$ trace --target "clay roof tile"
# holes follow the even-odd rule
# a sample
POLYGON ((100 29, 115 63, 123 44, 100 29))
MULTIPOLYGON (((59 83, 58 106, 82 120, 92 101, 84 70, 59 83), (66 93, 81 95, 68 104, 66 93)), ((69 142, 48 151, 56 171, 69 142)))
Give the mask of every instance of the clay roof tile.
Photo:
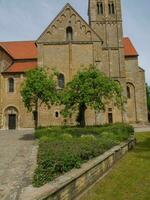
POLYGON ((125 57, 129 57, 138 56, 138 54, 130 39, 128 37, 124 37, 126 38, 123 38, 123 42, 124 48, 125 57))
POLYGON ((37 57, 37 49, 34 41, 21 41, 17 42, 0 42, 0 46, 14 59, 36 59, 37 57))
POLYGON ((37 68, 37 61, 31 61, 25 62, 21 61, 23 62, 16 62, 11 65, 4 73, 23 73, 30 70, 37 68))

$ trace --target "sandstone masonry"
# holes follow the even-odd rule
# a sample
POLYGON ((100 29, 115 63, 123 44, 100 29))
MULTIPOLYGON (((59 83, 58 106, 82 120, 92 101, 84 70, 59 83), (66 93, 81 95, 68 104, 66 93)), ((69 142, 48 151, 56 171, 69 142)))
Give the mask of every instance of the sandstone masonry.
MULTIPOLYGON (((95 125, 114 122, 147 123, 147 117, 146 95, 145 84, 145 79, 144 70, 138 65, 138 54, 136 51, 129 38, 123 38, 122 18, 121 9, 121 0, 89 0, 88 14, 89 16, 89 24, 74 10, 70 4, 66 5, 36 41, 29 42, 28 45, 24 42, 19 43, 0 43, 0 68, 1 72, 0 77, 0 129, 23 128, 30 128, 34 126, 32 114, 27 112, 23 105, 20 93, 21 84, 24 80, 24 72, 37 66, 40 67, 49 67, 51 73, 51 69, 54 68, 60 73, 58 83, 60 87, 72 79, 75 74, 80 70, 92 64, 94 65, 108 76, 111 77, 123 87, 124 94, 127 98, 126 108, 124 112, 119 111, 115 106, 111 104, 107 106, 106 112, 102 113, 96 113, 91 110, 87 110, 86 115, 86 123, 89 125, 95 125), (14 88, 13 92, 10 92, 10 88, 14 83, 14 88), (19 53, 23 51, 23 55, 19 53)), ((39 109, 39 126, 64 125, 64 120, 60 113, 61 108, 58 106, 54 106, 49 110, 44 106, 39 109)), ((73 118, 68 120, 68 124, 73 125, 75 124, 75 119, 73 118)))

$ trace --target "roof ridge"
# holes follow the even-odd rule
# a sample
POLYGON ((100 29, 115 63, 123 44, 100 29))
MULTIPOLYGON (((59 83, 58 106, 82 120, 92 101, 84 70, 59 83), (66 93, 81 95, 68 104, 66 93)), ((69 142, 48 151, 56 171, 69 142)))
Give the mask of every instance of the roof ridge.
POLYGON ((14 42, 14 43, 27 42, 36 42, 36 40, 21 40, 19 41, 0 41, 0 45, 2 43, 13 43, 14 42))

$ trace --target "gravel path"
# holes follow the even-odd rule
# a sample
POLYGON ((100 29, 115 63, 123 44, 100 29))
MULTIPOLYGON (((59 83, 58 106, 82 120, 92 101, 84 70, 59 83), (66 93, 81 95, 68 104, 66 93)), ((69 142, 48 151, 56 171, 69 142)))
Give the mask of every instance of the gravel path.
POLYGON ((34 131, 0 131, 0 200, 15 200, 19 199, 19 195, 20 193, 22 188, 30 184, 32 179, 33 173, 36 166, 37 145, 36 144, 34 137, 32 133, 34 131))

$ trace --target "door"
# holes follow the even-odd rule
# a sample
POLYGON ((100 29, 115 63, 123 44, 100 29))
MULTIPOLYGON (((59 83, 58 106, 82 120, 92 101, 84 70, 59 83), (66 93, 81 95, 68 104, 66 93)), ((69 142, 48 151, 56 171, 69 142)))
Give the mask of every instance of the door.
POLYGON ((16 114, 9 114, 8 117, 8 127, 11 131, 12 130, 16 129, 16 114))
POLYGON ((112 113, 108 113, 108 120, 109 124, 112 124, 113 122, 113 114, 112 113))

